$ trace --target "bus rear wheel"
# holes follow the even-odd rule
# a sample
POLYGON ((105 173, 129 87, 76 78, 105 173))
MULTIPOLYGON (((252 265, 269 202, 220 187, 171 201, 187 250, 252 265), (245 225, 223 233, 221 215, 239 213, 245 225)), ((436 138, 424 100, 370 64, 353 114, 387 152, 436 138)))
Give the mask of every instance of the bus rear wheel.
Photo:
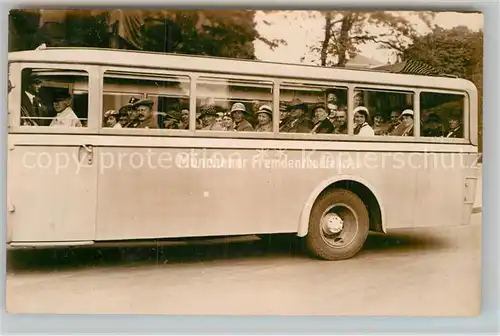
POLYGON ((307 248, 310 253, 319 258, 327 260, 342 260, 351 258, 359 252, 365 243, 369 229, 369 215, 366 207, 362 200, 354 193, 348 190, 342 189, 335 189, 325 193, 318 198, 313 207, 310 218, 308 233, 305 238, 305 243, 307 248))

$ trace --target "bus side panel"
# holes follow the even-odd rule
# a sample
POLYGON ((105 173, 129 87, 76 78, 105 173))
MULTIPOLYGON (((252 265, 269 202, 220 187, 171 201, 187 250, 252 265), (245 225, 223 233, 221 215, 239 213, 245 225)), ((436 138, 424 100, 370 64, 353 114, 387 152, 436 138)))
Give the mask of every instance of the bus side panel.
POLYGON ((464 184, 465 162, 461 162, 462 155, 449 153, 436 153, 434 154, 427 154, 426 158, 418 160, 419 164, 414 168, 418 168, 418 180, 416 192, 419 195, 416 203, 415 220, 415 227, 445 226, 458 225, 462 224, 462 210, 464 207, 464 184))
POLYGON ((95 236, 95 221, 97 173, 96 166, 87 162, 86 155, 78 146, 41 146, 19 145, 14 147, 9 152, 9 204, 8 223, 12 242, 55 242, 93 240, 95 236))
MULTIPOLYGON (((318 168, 307 166, 302 167, 268 168, 264 162, 277 158, 280 154, 273 149, 265 152, 249 149, 207 149, 206 158, 216 154, 224 158, 240 156, 245 163, 242 168, 203 168, 195 165, 200 163, 190 157, 190 149, 155 148, 106 147, 100 148, 103 159, 98 189, 97 240, 135 239, 263 233, 297 232, 301 211, 314 189, 324 181, 339 175, 350 175, 362 177, 374 187, 386 206, 387 226, 413 227, 413 217, 415 210, 417 173, 416 169, 398 168, 393 157, 386 158, 386 167, 381 169, 384 153, 351 153, 353 162, 348 161, 338 170, 335 162, 318 168), (366 154, 376 158, 379 166, 363 166, 366 154), (361 159, 359 167, 355 163, 361 159)), ((301 161, 305 154, 299 150, 286 150, 286 160, 294 162, 301 161)), ((318 151, 310 159, 320 165, 322 155, 335 155, 340 153, 318 151)))

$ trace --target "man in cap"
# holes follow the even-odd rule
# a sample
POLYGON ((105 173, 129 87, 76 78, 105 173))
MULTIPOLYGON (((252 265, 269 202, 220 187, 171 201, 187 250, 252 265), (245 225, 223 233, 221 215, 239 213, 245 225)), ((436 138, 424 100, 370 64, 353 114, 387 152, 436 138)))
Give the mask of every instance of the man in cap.
POLYGON ((453 112, 449 118, 449 127, 448 132, 446 136, 448 138, 463 138, 463 130, 460 124, 460 122, 461 118, 459 113, 455 112, 453 112))
POLYGON ((153 110, 154 101, 148 99, 141 99, 133 104, 133 108, 137 109, 137 115, 138 113, 137 120, 138 122, 136 128, 154 129, 158 129, 158 123, 156 118, 156 114, 153 110))
POLYGON ((285 119, 280 127, 280 132, 297 133, 310 133, 313 127, 312 121, 307 117, 306 113, 306 105, 298 98, 294 98, 289 106, 289 113, 285 119))
POLYGON ((139 124, 137 108, 133 105, 141 99, 135 97, 131 97, 128 102, 128 103, 119 108, 120 122, 123 127, 132 128, 136 128, 139 124))
POLYGON ((443 127, 441 123, 440 117, 436 114, 435 113, 431 113, 427 118, 427 119, 422 131, 422 135, 425 137, 442 137, 444 134, 443 127))
POLYGON ((21 102, 22 125, 29 126, 47 126, 51 123, 49 119, 43 119, 49 116, 49 111, 41 96, 41 81, 38 77, 30 75, 22 77, 21 102))
POLYGON ((63 127, 83 127, 81 122, 71 107, 72 99, 71 95, 67 89, 59 88, 54 91, 53 100, 53 105, 54 109, 57 114, 53 119, 50 126, 63 127))
POLYGON ((245 119, 245 115, 248 114, 246 110, 245 105, 241 103, 237 103, 233 104, 230 112, 233 118, 235 124, 235 128, 233 128, 237 131, 253 131, 253 126, 245 119))

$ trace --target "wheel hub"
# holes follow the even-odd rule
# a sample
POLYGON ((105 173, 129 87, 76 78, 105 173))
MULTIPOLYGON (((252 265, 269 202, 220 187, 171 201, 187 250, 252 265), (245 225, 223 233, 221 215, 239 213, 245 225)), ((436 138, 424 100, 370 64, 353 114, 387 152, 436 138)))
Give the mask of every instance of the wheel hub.
POLYGON ((328 235, 331 235, 336 234, 342 231, 344 226, 342 218, 335 213, 331 213, 324 216, 322 222, 323 231, 328 235))

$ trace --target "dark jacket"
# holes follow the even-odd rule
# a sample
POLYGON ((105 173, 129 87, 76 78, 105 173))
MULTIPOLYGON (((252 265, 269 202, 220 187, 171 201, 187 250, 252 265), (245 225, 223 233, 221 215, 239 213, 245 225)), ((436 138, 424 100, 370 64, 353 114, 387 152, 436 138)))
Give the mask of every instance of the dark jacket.
POLYGON ((331 121, 327 118, 322 121, 318 123, 320 124, 316 123, 313 128, 314 133, 318 134, 323 133, 333 133, 334 129, 334 126, 331 121))
POLYGON ((299 133, 310 133, 313 127, 313 123, 304 115, 301 116, 297 118, 288 117, 283 120, 283 124, 280 128, 280 132, 299 133))

